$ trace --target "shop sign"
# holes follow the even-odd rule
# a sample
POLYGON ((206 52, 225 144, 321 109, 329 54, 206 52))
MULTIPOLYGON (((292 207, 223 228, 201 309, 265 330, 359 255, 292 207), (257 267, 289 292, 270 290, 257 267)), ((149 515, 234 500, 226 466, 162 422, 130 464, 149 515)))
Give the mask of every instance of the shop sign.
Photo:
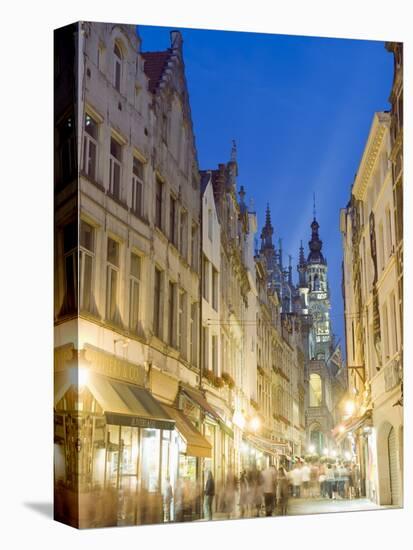
POLYGON ((85 359, 90 365, 91 370, 105 376, 122 380, 144 386, 145 378, 145 372, 144 367, 128 362, 117 357, 92 348, 88 346, 85 350, 85 359))
POLYGON ((384 370, 385 390, 386 392, 391 390, 398 385, 401 380, 400 375, 398 363, 397 361, 391 361, 390 365, 386 366, 384 370))
POLYGON ((105 413, 107 424, 120 425, 124 426, 145 428, 154 429, 158 429, 173 430, 175 426, 174 422, 151 418, 146 418, 124 415, 117 414, 113 413, 105 413))

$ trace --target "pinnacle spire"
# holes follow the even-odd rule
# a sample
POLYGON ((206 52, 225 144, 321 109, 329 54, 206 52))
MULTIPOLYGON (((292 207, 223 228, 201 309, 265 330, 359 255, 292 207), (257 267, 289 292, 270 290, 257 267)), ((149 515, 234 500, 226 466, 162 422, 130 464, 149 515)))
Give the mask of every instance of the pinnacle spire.
POLYGON ((313 219, 315 222, 316 218, 316 205, 315 192, 313 192, 313 219))

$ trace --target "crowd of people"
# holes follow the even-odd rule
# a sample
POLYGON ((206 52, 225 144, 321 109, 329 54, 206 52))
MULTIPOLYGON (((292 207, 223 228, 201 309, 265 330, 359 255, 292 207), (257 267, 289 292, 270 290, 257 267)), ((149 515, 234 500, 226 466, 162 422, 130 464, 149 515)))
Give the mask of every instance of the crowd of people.
MULTIPOLYGON (((238 477, 230 471, 221 487, 217 489, 211 470, 206 472, 204 488, 203 487, 204 518, 210 520, 218 516, 223 518, 271 516, 287 514, 289 498, 305 498, 352 499, 360 496, 360 478, 357 466, 351 463, 339 462, 325 462, 313 460, 298 460, 291 467, 270 465, 262 469, 254 465, 248 469, 243 469, 238 477)), ((196 502, 200 502, 200 492, 186 480, 179 480, 174 492, 168 484, 164 498, 164 521, 169 521, 172 517, 172 506, 174 511, 174 521, 185 521, 195 517, 196 502)))

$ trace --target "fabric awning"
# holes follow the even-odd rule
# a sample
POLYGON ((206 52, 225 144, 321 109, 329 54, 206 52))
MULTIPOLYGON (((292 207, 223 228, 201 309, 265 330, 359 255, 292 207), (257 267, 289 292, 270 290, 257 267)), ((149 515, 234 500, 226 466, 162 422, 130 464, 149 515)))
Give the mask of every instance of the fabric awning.
POLYGON ((247 438, 248 442, 252 445, 258 450, 264 453, 277 457, 279 454, 273 441, 263 437, 254 435, 248 435, 247 438))
POLYGON ((233 430, 229 427, 226 424, 222 418, 219 414, 206 399, 201 392, 183 386, 182 390, 193 402, 204 410, 204 412, 219 424, 221 429, 231 437, 234 438, 233 430))
POLYGON ((170 417, 174 419, 176 423, 176 428, 179 432, 186 443, 187 448, 185 453, 190 456, 206 458, 211 458, 212 454, 212 446, 207 440, 184 415, 182 411, 168 405, 163 405, 163 406, 170 417))
POLYGON ((333 435, 338 441, 342 439, 348 432, 356 430, 363 426, 372 426, 372 410, 368 408, 362 416, 352 417, 348 419, 342 424, 335 427, 332 431, 333 435))
MULTIPOLYGON (((85 384, 101 407, 106 418, 107 424, 173 430, 175 426, 175 422, 166 412, 158 401, 146 389, 127 382, 121 381, 93 372, 89 371, 85 384)), ((77 379, 71 380, 70 370, 60 373, 55 373, 55 404, 61 399, 69 388, 77 379)))

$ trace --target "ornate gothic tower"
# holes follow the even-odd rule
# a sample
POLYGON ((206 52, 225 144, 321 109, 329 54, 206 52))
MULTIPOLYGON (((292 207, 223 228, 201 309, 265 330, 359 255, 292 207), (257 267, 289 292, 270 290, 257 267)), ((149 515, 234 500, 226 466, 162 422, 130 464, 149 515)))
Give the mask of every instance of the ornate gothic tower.
POLYGON ((311 332, 312 332, 312 338, 310 338, 310 359, 322 359, 327 360, 330 354, 330 349, 332 340, 330 316, 330 301, 327 274, 327 262, 321 251, 322 245, 318 232, 319 226, 314 211, 314 218, 311 224, 312 234, 309 244, 310 252, 307 259, 305 271, 308 290, 308 311, 313 320, 311 332))

